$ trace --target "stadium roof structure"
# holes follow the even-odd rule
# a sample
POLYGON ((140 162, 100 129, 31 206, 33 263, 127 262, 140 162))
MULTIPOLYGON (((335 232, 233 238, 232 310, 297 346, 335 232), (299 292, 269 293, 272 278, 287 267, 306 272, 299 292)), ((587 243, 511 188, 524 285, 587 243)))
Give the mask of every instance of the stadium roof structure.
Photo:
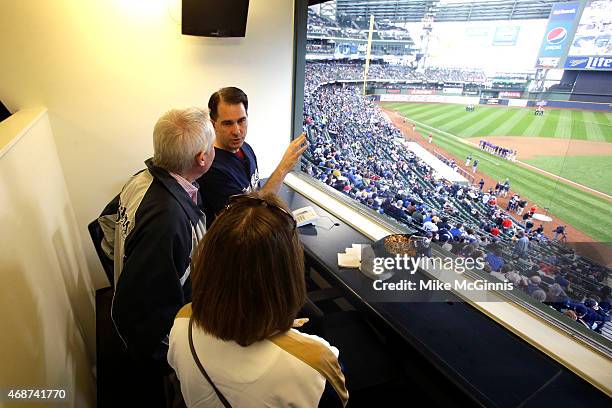
POLYGON ((516 20, 533 19, 544 19, 548 18, 553 4, 565 2, 569 0, 422 0, 336 0, 336 11, 338 16, 343 15, 354 18, 368 18, 372 14, 377 19, 389 20, 395 22, 419 22, 428 17, 439 22, 462 21, 516 20))

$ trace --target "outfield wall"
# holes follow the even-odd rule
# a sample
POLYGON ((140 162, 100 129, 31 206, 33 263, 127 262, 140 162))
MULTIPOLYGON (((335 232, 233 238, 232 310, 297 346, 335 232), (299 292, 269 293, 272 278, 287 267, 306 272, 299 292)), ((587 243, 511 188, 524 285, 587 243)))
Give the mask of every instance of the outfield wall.
POLYGON ((612 112, 612 104, 607 104, 588 102, 564 101, 557 101, 545 100, 541 101, 521 99, 489 98, 484 98, 469 96, 420 95, 394 94, 373 95, 374 100, 378 100, 384 102, 407 102, 434 103, 467 104, 495 106, 530 107, 534 107, 541 105, 550 108, 589 110, 603 111, 612 112))
POLYGON ((385 102, 412 102, 441 103, 464 104, 478 104, 480 98, 477 96, 455 96, 433 95, 421 95, 415 94, 411 95, 407 94, 384 94, 380 95, 376 95, 378 100, 385 102))
MULTIPOLYGON (((584 110, 590 110, 605 111, 612 112, 612 103, 600 103, 588 102, 566 101, 557 101, 545 100, 543 104, 545 106, 551 108, 577 109, 584 110)), ((528 101, 527 106, 535 106, 541 103, 541 101, 528 101)))
POLYGON ((525 99, 510 99, 508 102, 508 106, 517 107, 525 107, 527 106, 529 101, 525 99))

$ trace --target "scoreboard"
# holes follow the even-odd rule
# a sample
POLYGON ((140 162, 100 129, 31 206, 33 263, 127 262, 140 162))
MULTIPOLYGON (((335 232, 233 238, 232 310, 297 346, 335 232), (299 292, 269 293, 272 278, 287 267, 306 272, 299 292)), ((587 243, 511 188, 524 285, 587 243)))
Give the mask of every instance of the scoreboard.
POLYGON ((536 68, 558 68, 582 70, 612 70, 612 0, 588 0, 562 3, 557 3, 553 5, 536 63, 536 68))
POLYGON ((612 1, 608 0, 595 0, 587 2, 583 11, 565 62, 564 68, 569 69, 612 70, 612 1))

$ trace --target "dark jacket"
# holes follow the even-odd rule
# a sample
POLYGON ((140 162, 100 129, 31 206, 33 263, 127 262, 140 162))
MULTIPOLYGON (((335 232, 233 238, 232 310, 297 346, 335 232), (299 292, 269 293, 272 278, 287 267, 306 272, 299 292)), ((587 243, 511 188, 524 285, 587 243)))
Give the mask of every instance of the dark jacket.
POLYGON ((205 216, 185 191, 167 171, 153 165, 152 160, 146 160, 147 168, 131 178, 116 198, 107 207, 98 221, 103 227, 106 241, 103 245, 110 257, 114 258, 115 290, 112 307, 112 320, 129 354, 136 358, 165 358, 166 339, 176 314, 183 305, 191 301, 191 282, 189 278, 189 268, 192 251, 205 232, 205 216))

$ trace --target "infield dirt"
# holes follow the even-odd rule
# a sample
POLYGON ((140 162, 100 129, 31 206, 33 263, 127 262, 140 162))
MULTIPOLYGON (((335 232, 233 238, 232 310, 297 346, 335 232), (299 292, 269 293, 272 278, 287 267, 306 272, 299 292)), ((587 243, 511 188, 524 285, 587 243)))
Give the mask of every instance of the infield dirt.
MULTIPOLYGON (((464 161, 463 158, 456 158, 455 156, 434 144, 429 144, 424 136, 418 132, 412 132, 412 124, 404 122, 404 117, 398 112, 383 108, 383 110, 388 116, 395 126, 399 128, 407 140, 418 142, 423 147, 430 151, 436 150, 437 152, 441 152, 448 157, 454 157, 458 165, 465 170, 471 173, 471 168, 463 165, 464 161)), ((566 233, 568 242, 595 242, 597 241, 583 232, 578 230, 565 221, 549 213, 553 221, 544 224, 545 230, 545 235, 552 236, 552 229, 559 225, 566 225, 566 233)), ((477 179, 483 178, 485 182, 485 188, 494 187, 497 181, 491 177, 478 171, 475 175, 477 179)), ((507 208, 508 199, 515 193, 511 189, 507 197, 508 198, 498 197, 498 205, 502 208, 507 208)), ((528 196, 520 195, 524 198, 529 201, 529 205, 534 203, 528 196)), ((477 146, 480 138, 476 138, 476 148, 477 146)), ((543 138, 529 138, 541 141, 543 138)), ((493 143, 492 138, 485 138, 493 143)), ((510 139, 517 139, 520 137, 514 137, 510 139)), ((551 155, 549 150, 546 155, 551 155)), ((560 139, 550 139, 556 141, 560 139)), ((589 142, 593 144, 599 142, 589 142)), ((496 137, 498 139, 505 137, 496 137)), ((540 209, 543 207, 538 205, 540 209)))
POLYGON ((528 160, 540 156, 589 156, 593 155, 606 156, 612 156, 612 143, 604 142, 568 139, 537 137, 515 136, 492 136, 488 137, 467 138, 466 140, 478 146, 479 141, 483 139, 495 145, 513 150, 517 150, 517 158, 520 160, 528 160))

